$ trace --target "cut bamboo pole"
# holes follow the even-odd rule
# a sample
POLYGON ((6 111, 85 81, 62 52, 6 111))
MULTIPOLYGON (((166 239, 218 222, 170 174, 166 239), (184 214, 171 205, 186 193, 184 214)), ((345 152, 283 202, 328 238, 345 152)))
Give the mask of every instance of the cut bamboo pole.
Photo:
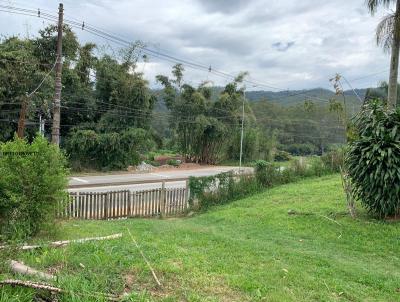
MULTIPOLYGON (((119 234, 114 234, 109 236, 99 237, 85 238, 73 240, 57 241, 44 245, 26 245, 18 247, 18 249, 25 250, 31 250, 41 248, 46 246, 51 247, 55 247, 55 248, 64 246, 73 243, 83 243, 89 241, 97 241, 115 239, 122 237, 122 233, 117 233, 119 234)), ((0 246, 0 249, 11 248, 11 246, 0 246)))
POLYGON ((132 235, 129 229, 127 227, 127 230, 132 240, 139 251, 144 260, 151 272, 154 279, 159 287, 162 287, 162 285, 156 275, 154 270, 149 262, 140 248, 138 244, 132 235))
POLYGON ((49 280, 56 280, 56 277, 50 274, 45 273, 34 269, 24 264, 17 261, 12 260, 9 262, 11 270, 15 273, 32 276, 38 277, 42 279, 49 280))

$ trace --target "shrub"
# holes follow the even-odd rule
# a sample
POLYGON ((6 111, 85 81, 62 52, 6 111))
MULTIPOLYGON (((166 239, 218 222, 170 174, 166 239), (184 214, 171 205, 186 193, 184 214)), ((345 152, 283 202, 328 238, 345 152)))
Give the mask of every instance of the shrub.
POLYGON ((311 158, 310 162, 310 166, 308 169, 310 176, 316 176, 320 177, 330 172, 330 169, 327 167, 325 165, 321 158, 317 156, 315 156, 311 158))
POLYGON ((181 163, 181 161, 179 160, 173 159, 169 159, 168 161, 167 159, 167 164, 170 165, 175 166, 173 167, 178 167, 181 163))
POLYGON ((344 163, 344 149, 336 149, 322 155, 321 158, 325 166, 333 172, 340 172, 342 167, 344 163))
POLYGON ((291 160, 292 157, 291 156, 288 152, 280 150, 278 150, 275 155, 274 158, 274 160, 278 162, 282 162, 291 160))
POLYGON ((245 175, 235 177, 233 174, 228 172, 229 173, 223 173, 213 176, 194 178, 196 177, 191 177, 189 181, 190 193, 190 201, 193 206, 193 201, 197 199, 199 209, 204 210, 214 205, 224 204, 234 200, 236 200, 252 194, 260 190, 261 187, 253 176, 245 175))
POLYGON ((277 176, 277 172, 273 164, 263 160, 259 160, 255 162, 255 174, 257 182, 261 185, 267 187, 269 187, 276 183, 277 176))
POLYGON ((348 151, 345 158, 345 165, 351 179, 353 196, 361 201, 364 206, 371 212, 383 217, 399 214, 400 203, 400 111, 387 110, 381 102, 377 101, 373 101, 365 105, 354 122, 358 137, 349 144, 348 151))
POLYGON ((75 131, 67 138, 66 149, 70 157, 73 168, 77 170, 84 168, 92 168, 105 170, 116 169, 124 169, 130 165, 136 165, 140 163, 140 153, 148 150, 154 147, 154 143, 148 133, 143 129, 128 129, 120 133, 115 132, 105 133, 98 133, 92 130, 79 130, 75 131))
POLYGON ((51 225, 54 221, 56 212, 55 210, 61 201, 65 199, 65 189, 67 185, 67 171, 65 167, 66 162, 65 158, 58 148, 54 145, 49 144, 42 136, 37 136, 31 144, 23 140, 17 138, 13 141, 0 144, 0 150, 2 154, 0 158, 0 228, 1 234, 4 239, 24 239, 37 233, 46 226, 51 225))
POLYGON ((291 145, 284 146, 285 151, 286 151, 293 155, 300 156, 310 155, 315 154, 318 152, 318 148, 315 146, 311 144, 289 144, 291 145))

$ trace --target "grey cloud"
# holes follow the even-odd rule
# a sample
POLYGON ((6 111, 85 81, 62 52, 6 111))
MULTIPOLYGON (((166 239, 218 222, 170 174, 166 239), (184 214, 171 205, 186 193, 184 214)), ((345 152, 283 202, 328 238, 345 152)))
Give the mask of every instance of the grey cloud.
MULTIPOLYGON (((104 0, 90 0, 84 1, 64 0, 66 18, 73 17, 121 36, 130 41, 143 40, 149 47, 179 58, 195 62, 234 74, 241 70, 249 71, 253 79, 268 83, 272 86, 294 89, 316 87, 330 87, 328 79, 336 72, 343 73, 348 79, 361 77, 387 68, 390 59, 374 44, 374 31, 381 16, 371 17, 363 5, 363 1, 336 0, 332 1, 308 0, 301 1, 285 0, 167 0, 122 0, 118 1, 104 0)), ((0 33, 5 35, 18 34, 25 35, 25 23, 29 24, 31 35, 44 26, 43 20, 0 12, 0 33)), ((169 72, 173 63, 152 56, 144 69, 145 75, 153 86, 155 74, 169 72)), ((227 80, 206 72, 187 68, 185 74, 188 81, 199 82, 207 78, 222 86, 227 80)), ((81 42, 93 41, 100 45, 110 45, 117 51, 120 46, 106 41, 87 32, 75 30, 81 42)), ((29 6, 57 11, 58 1, 31 0, 29 6)), ((385 73, 354 83, 353 87, 365 87, 385 78, 385 73)))
POLYGON ((283 52, 285 52, 295 44, 295 41, 291 41, 286 43, 282 42, 276 42, 272 44, 272 47, 278 51, 283 52))
POLYGON ((250 5, 252 1, 250 0, 197 0, 206 11, 212 13, 217 12, 225 14, 232 14, 239 13, 241 9, 245 6, 249 6, 250 5))

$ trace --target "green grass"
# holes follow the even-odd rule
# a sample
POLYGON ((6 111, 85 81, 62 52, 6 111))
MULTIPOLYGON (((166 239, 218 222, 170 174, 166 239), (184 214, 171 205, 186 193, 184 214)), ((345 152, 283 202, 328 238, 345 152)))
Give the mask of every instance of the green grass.
MULTIPOLYGON (((61 301, 102 301, 84 295, 90 291, 120 294, 124 292, 132 293, 129 301, 400 301, 400 224, 377 221, 369 217, 360 208, 358 219, 352 220, 347 213, 339 175, 308 179, 294 184, 284 185, 230 204, 214 208, 208 212, 189 218, 157 220, 136 219, 113 221, 73 221, 63 222, 58 237, 64 239, 106 235, 119 232, 125 233, 122 239, 73 245, 68 247, 31 252, 21 252, 2 256, 23 261, 27 264, 39 269, 57 272, 59 277, 58 285, 74 293, 64 297, 61 301), (128 235, 127 228, 131 231, 154 268, 164 287, 158 290, 150 272, 128 235), (315 213, 312 215, 287 215, 290 209, 302 213, 315 213)), ((7 288, 0 293, 0 301, 29 301, 33 292, 7 288)), ((1 263, 1 279, 12 277, 5 265, 1 263)))

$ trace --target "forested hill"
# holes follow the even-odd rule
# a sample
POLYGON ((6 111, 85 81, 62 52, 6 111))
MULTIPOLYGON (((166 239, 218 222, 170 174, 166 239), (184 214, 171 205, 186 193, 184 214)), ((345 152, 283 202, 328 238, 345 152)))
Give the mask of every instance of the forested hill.
MULTIPOLYGON (((294 90, 274 92, 272 91, 247 91, 246 94, 247 99, 254 101, 258 101, 264 99, 287 106, 303 102, 306 100, 312 100, 315 102, 332 99, 331 98, 335 97, 335 93, 331 90, 320 88, 315 88, 308 90, 294 90)), ((359 103, 353 91, 349 90, 344 93, 350 104, 354 101, 359 103)), ((367 89, 355 89, 355 90, 362 100, 364 98, 367 89)))
MULTIPOLYGON (((310 100, 316 103, 324 103, 333 98, 337 99, 341 101, 340 97, 336 96, 334 92, 330 90, 322 88, 313 88, 315 89, 301 90, 292 90, 275 92, 262 90, 260 91, 246 91, 246 98, 251 101, 256 102, 261 100, 265 100, 285 106, 295 105, 300 103, 304 103, 305 100, 310 100)), ((357 107, 361 104, 352 90, 347 90, 345 93, 347 104, 351 106, 354 105, 357 107)), ((212 99, 216 100, 223 89, 223 87, 212 87, 212 99)), ((356 92, 362 100, 364 99, 367 89, 355 89, 356 92)), ((157 102, 155 110, 158 111, 165 111, 166 109, 163 102, 157 102)), ((153 90, 156 94, 160 97, 160 90, 153 90)))

